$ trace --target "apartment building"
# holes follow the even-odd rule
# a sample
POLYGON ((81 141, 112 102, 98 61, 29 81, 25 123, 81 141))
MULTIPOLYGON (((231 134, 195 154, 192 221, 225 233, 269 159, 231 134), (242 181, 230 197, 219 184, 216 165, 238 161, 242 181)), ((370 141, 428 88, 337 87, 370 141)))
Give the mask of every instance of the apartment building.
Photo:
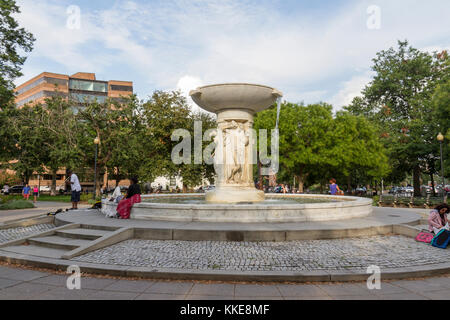
POLYGON ((95 73, 86 73, 80 72, 70 76, 54 73, 44 72, 15 88, 16 97, 15 101, 17 106, 20 107, 26 104, 34 104, 44 102, 46 98, 54 96, 60 96, 71 99, 73 101, 80 104, 88 102, 92 102, 96 100, 101 103, 105 102, 107 98, 116 99, 133 94, 133 83, 129 81, 125 81, 111 80, 107 81, 97 80, 95 73))
MULTIPOLYGON (((16 95, 15 102, 18 108, 22 107, 26 104, 33 105, 39 103, 44 103, 46 98, 54 96, 61 96, 70 100, 78 106, 87 103, 95 101, 103 103, 108 99, 121 101, 125 97, 133 94, 133 82, 129 81, 109 80, 110 81, 97 80, 95 73, 89 73, 81 72, 70 75, 57 74, 57 73, 44 72, 18 86, 15 90, 16 95)), ((39 175, 35 174, 30 181, 30 185, 50 186, 52 182, 52 176, 49 174, 39 175)), ((92 188, 93 182, 93 178, 88 174, 82 174, 80 179, 84 178, 82 184, 86 188, 92 188)), ((63 187, 66 176, 65 170, 61 170, 57 172, 57 179, 56 183, 58 187, 63 187)), ((114 182, 109 182, 105 173, 104 180, 104 185, 114 185, 114 182)), ((120 184, 128 184, 126 180, 120 184)))

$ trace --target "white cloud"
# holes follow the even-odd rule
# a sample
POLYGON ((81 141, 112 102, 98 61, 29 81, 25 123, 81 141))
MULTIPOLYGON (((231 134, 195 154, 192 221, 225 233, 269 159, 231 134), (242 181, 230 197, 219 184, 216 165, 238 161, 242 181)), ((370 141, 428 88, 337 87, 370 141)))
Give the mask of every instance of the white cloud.
POLYGON ((339 90, 337 94, 336 94, 330 99, 330 103, 334 106, 334 110, 337 111, 350 104, 354 98, 361 95, 362 89, 371 82, 374 74, 371 72, 366 72, 366 73, 359 75, 354 76, 349 80, 342 83, 339 90))
POLYGON ((194 90, 199 87, 203 85, 202 79, 187 75, 179 79, 178 83, 177 84, 176 89, 180 91, 187 100, 193 111, 199 111, 200 109, 194 102, 190 96, 189 94, 191 90, 194 90))
MULTIPOLYGON (((126 78, 134 81, 136 87, 142 96, 148 95, 155 89, 187 88, 201 78, 201 84, 232 82, 249 82, 270 85, 284 92, 286 100, 305 101, 314 100, 332 102, 338 107, 348 103, 368 79, 367 73, 376 52, 396 45, 397 40, 409 39, 412 46, 422 48, 449 47, 450 22, 446 14, 450 9, 450 2, 433 0, 426 2, 415 0, 392 1, 380 0, 377 5, 381 8, 381 30, 371 30, 367 29, 367 7, 373 3, 350 2, 333 11, 327 11, 325 3, 319 14, 304 13, 298 3, 242 1, 234 0, 202 0, 193 2, 188 0, 160 1, 115 1, 112 6, 94 11, 82 7, 82 29, 75 31, 65 28, 66 6, 52 0, 19 0, 23 13, 20 17, 20 24, 33 32, 38 39, 33 56, 33 65, 25 68, 35 69, 40 59, 49 59, 71 71, 94 71, 113 73, 117 66, 127 70, 126 78), (285 6, 289 14, 282 13, 279 6, 285 6)), ((113 78, 123 77, 119 74, 113 78)))

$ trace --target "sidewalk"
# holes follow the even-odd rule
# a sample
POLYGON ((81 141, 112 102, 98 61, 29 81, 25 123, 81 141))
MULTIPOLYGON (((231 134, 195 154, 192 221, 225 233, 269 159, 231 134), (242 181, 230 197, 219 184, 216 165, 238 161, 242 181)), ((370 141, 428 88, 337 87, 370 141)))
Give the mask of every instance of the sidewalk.
MULTIPOLYGON (((36 208, 29 209, 13 210, 0 210, 0 223, 5 223, 11 221, 22 219, 37 217, 50 212, 53 212, 59 209, 63 209, 64 210, 72 207, 72 203, 62 202, 55 202, 39 201, 34 204, 36 208)), ((92 205, 83 204, 79 204, 78 207, 80 209, 88 208, 92 205)))
POLYGON ((369 290, 365 282, 327 284, 329 283, 287 284, 212 283, 193 281, 178 281, 126 280, 111 278, 97 278, 82 276, 80 280, 81 290, 69 290, 67 286, 68 274, 59 274, 0 266, 0 300, 147 300, 446 300, 450 299, 450 277, 431 278, 412 280, 382 281, 380 290, 369 290))

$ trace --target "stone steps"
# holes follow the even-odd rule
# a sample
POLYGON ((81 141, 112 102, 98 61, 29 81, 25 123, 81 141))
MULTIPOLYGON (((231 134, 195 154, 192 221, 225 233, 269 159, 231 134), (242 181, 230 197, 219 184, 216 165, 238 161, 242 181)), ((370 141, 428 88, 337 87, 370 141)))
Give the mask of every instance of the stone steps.
POLYGON ((45 247, 38 245, 18 245, 16 246, 12 246, 1 248, 2 251, 6 251, 8 252, 27 255, 34 256, 49 258, 54 258, 59 259, 65 254, 71 250, 60 249, 45 247))
POLYGON ((60 237, 77 239, 90 240, 95 240, 105 235, 112 233, 112 231, 101 230, 95 229, 89 229, 78 228, 74 229, 60 230, 56 231, 56 235, 60 236, 60 237))
POLYGON ((34 236, 28 238, 21 244, 12 244, 9 246, 1 248, 1 250, 19 254, 23 254, 41 257, 62 259, 63 256, 70 255, 73 251, 83 247, 88 247, 97 240, 104 236, 107 236, 115 232, 111 229, 92 228, 92 226, 81 227, 69 229, 57 229, 52 232, 34 236))
POLYGON ((75 239, 71 238, 66 238, 55 235, 56 236, 48 236, 44 237, 32 238, 28 239, 29 244, 50 248, 72 250, 82 246, 88 245, 92 240, 75 239))

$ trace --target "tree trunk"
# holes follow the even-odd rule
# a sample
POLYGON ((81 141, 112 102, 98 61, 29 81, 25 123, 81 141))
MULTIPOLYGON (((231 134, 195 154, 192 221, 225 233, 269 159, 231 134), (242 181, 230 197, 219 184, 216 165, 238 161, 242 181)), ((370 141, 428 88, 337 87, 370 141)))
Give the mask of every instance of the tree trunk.
POLYGON ((413 178, 414 192, 414 196, 419 197, 421 196, 420 189, 420 169, 419 165, 416 165, 413 170, 413 178))
POLYGON ((432 170, 430 173, 432 192, 433 197, 437 197, 436 196, 434 185, 434 175, 432 170))
POLYGON ((304 182, 303 175, 299 175, 298 177, 299 183, 299 193, 304 193, 304 182))
POLYGON ((351 186, 351 178, 350 174, 347 178, 347 190, 348 194, 351 194, 352 187, 351 186))
POLYGON ((51 175, 52 173, 52 179, 51 190, 50 194, 51 196, 55 196, 56 194, 56 170, 52 170, 51 175))
POLYGON ((303 168, 302 170, 301 168, 300 173, 298 176, 299 184, 299 191, 300 193, 304 193, 304 187, 305 179, 307 178, 308 174, 304 174, 303 172, 303 168))

